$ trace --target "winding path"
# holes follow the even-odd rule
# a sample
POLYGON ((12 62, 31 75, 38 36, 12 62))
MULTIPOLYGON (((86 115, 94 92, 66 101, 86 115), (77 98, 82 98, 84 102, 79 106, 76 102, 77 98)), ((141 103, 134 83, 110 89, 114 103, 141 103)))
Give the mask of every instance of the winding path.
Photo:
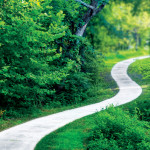
POLYGON ((85 116, 89 115, 106 108, 106 106, 112 104, 115 106, 121 105, 129 102, 137 98, 142 92, 142 91, 141 87, 132 80, 131 79, 127 74, 127 67, 137 59, 142 59, 150 57, 150 56, 142 56, 144 57, 139 57, 130 59, 117 63, 112 69, 111 74, 114 79, 117 83, 119 87, 119 91, 117 95, 111 98, 101 102, 82 107, 64 111, 59 113, 53 114, 45 117, 39 118, 11 128, 4 131, 0 132, 0 150, 33 150, 34 148, 41 138, 59 128, 75 120, 85 116))

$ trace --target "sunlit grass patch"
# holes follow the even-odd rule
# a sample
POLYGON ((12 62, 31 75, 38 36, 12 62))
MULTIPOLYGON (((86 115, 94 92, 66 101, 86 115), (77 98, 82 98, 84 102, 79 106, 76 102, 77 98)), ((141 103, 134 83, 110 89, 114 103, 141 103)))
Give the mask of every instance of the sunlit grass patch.
POLYGON ((110 52, 105 54, 105 62, 108 66, 112 66, 118 62, 122 60, 125 60, 126 59, 140 56, 149 55, 149 51, 148 50, 144 50, 142 49, 137 51, 135 50, 126 50, 114 52, 110 52))

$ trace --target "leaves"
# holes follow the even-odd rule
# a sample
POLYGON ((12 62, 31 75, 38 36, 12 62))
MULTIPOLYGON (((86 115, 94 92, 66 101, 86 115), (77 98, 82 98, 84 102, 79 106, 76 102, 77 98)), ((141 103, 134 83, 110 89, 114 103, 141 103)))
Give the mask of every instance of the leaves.
POLYGON ((1 45, 1 50, 2 58, 0 64, 2 64, 0 74, 1 79, 0 82, 2 89, 0 90, 0 94, 5 96, 1 103, 2 105, 7 104, 7 106, 18 107, 26 106, 30 107, 34 104, 42 102, 44 98, 46 103, 47 96, 55 94, 55 90, 53 87, 54 84, 58 83, 66 77, 71 68, 70 61, 64 65, 59 69, 55 66, 55 62, 61 59, 62 54, 57 52, 57 46, 52 43, 57 39, 62 38, 65 34, 67 27, 63 23, 64 15, 62 10, 56 13, 57 12, 52 11, 52 6, 48 5, 51 1, 46 1, 41 0, 35 1, 36 0, 22 1, 12 1, 6 2, 6 7, 0 8, 1 12, 0 17, 0 26, 3 27, 4 31, 1 31, 1 37, 0 41, 1 45), (14 102, 13 98, 17 98, 16 102, 14 102), (44 6, 47 5, 47 7, 44 6))

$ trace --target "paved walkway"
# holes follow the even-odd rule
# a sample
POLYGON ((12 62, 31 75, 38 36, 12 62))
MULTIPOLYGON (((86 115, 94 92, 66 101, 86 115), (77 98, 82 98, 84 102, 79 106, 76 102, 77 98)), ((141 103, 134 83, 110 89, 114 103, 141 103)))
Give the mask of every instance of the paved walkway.
POLYGON ((85 116, 89 115, 106 108, 106 106, 112 104, 115 106, 121 105, 131 101, 137 98, 142 92, 142 90, 140 86, 133 81, 131 79, 127 74, 127 67, 137 59, 142 59, 150 57, 150 56, 143 56, 145 57, 140 57, 126 60, 118 63, 114 66, 111 72, 111 74, 114 79, 117 83, 120 89, 117 95, 111 98, 106 100, 99 103, 94 104, 78 108, 65 111, 51 115, 33 120, 17 126, 11 128, 4 131, 0 132, 0 150, 33 150, 36 145, 40 140, 41 138, 59 128, 75 120, 85 116))

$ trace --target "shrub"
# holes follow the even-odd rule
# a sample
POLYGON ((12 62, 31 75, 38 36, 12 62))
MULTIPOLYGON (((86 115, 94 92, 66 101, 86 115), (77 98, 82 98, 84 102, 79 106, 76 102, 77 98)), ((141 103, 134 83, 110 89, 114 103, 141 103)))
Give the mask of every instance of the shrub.
POLYGON ((87 98, 87 91, 90 86, 91 86, 89 80, 90 80, 86 74, 82 72, 78 72, 76 73, 70 74, 66 79, 61 85, 59 85, 60 90, 57 89, 57 93, 55 94, 54 101, 60 101, 62 105, 75 104, 80 102, 87 98))
POLYGON ((20 109, 21 108, 25 110, 28 109, 32 110, 31 107, 36 106, 38 107, 45 104, 51 100, 50 96, 54 94, 55 90, 53 87, 54 84, 59 84, 61 80, 65 78, 72 67, 73 61, 69 60, 64 64, 60 66, 55 65, 55 61, 60 61, 62 56, 62 52, 57 52, 57 45, 53 42, 65 36, 65 33, 67 29, 63 22, 64 16, 63 12, 60 9, 56 12, 52 10, 51 1, 39 2, 40 1, 34 2, 33 0, 29 1, 23 1, 17 0, 15 1, 5 1, 5 3, 0 9, 0 36, 1 34, 0 43, 0 57, 1 55, 0 64, 0 87, 1 85, 0 94, 0 104, 4 109, 17 111, 21 112, 20 109))
POLYGON ((128 113, 118 108, 109 108, 107 110, 97 114, 97 118, 96 118, 95 122, 97 126, 92 130, 90 135, 86 142, 88 143, 87 148, 89 150, 115 150, 121 150, 128 149, 132 150, 135 149, 146 150, 150 149, 150 142, 149 133, 146 132, 146 127, 147 123, 138 121, 136 116, 135 115, 132 119, 128 114, 128 113))

